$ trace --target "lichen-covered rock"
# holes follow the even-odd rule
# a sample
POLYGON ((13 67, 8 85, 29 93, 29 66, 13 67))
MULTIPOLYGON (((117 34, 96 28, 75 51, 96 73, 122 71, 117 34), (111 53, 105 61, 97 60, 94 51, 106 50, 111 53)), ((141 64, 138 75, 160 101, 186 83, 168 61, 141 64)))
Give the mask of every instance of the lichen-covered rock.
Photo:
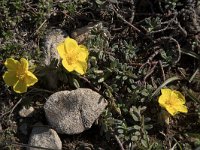
POLYGON ((48 66, 53 62, 51 61, 58 60, 59 62, 60 58, 60 57, 58 53, 56 48, 59 43, 63 42, 66 37, 67 37, 67 33, 64 31, 60 29, 53 29, 49 31, 48 32, 45 37, 44 40, 44 46, 43 50, 44 56, 44 64, 48 66))
POLYGON ((58 77, 57 70, 52 70, 52 68, 56 68, 57 66, 60 62, 60 57, 56 49, 59 43, 63 42, 66 37, 67 37, 67 33, 64 31, 60 29, 53 29, 48 31, 44 39, 43 49, 43 61, 41 64, 47 67, 45 69, 45 74, 44 74, 46 82, 46 87, 49 89, 56 89, 58 84, 58 77))
POLYGON ((53 94, 49 97, 44 106, 45 113, 49 124, 55 128, 58 133, 73 134, 77 134, 82 132, 85 130, 90 128, 94 122, 99 116, 103 111, 107 105, 107 101, 99 94, 95 92, 90 89, 83 88, 79 88, 70 92, 68 91, 61 91, 53 94))
POLYGON ((71 37, 73 38, 80 44, 84 43, 87 39, 91 38, 91 31, 94 30, 99 32, 103 32, 104 36, 109 39, 111 35, 110 34, 107 28, 103 26, 103 23, 101 22, 97 22, 99 23, 93 23, 83 27, 77 29, 71 33, 71 37))
MULTIPOLYGON (((45 148, 55 149, 59 149, 61 150, 62 148, 62 143, 58 135, 55 130, 47 128, 48 127, 43 127, 39 124, 37 124, 36 127, 34 127, 30 136, 29 141, 29 145, 34 146, 45 148)), ((28 150, 42 150, 44 149, 30 147, 28 148, 26 149, 28 150)))

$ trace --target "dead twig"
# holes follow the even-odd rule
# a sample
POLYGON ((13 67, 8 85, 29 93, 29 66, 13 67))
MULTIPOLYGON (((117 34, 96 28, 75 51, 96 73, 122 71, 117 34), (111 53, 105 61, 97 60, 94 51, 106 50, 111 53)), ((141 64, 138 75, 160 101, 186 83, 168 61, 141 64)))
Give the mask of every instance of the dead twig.
POLYGON ((144 81, 146 81, 146 80, 154 71, 156 67, 158 62, 155 64, 154 65, 151 69, 146 75, 144 78, 144 81))
POLYGON ((34 34, 35 36, 37 34, 47 21, 47 19, 45 19, 42 23, 36 30, 34 34))
POLYGON ((100 89, 99 89, 94 86, 93 85, 88 79, 82 76, 79 76, 79 78, 83 80, 87 83, 88 83, 90 87, 94 90, 99 93, 100 89))
POLYGON ((135 15, 135 4, 134 0, 132 0, 130 1, 131 5, 131 16, 129 20, 129 21, 132 25, 135 15))
POLYGON ((111 4, 111 9, 114 11, 118 18, 120 18, 123 22, 124 20, 124 23, 128 24, 130 26, 136 31, 139 33, 142 33, 139 29, 126 20, 122 17, 124 16, 122 16, 117 12, 115 7, 111 4))
POLYGON ((198 67, 191 77, 189 81, 190 84, 198 73, 199 72, 199 68, 198 67))
POLYGON ((21 98, 21 100, 20 98, 16 104, 15 104, 11 110, 10 109, 9 116, 8 115, 9 119, 9 121, 12 113, 15 109, 21 102, 23 98, 21 98))
MULTIPOLYGON (((129 62, 130 65, 135 66, 139 66, 140 67, 144 65, 143 63, 131 62, 129 62)), ((153 65, 157 63, 158 62, 152 61, 154 62, 148 62, 148 64, 153 65)))
POLYGON ((117 135, 114 135, 114 137, 118 144, 119 144, 120 150, 125 150, 122 143, 121 142, 117 135))
POLYGON ((163 67, 162 63, 163 62, 159 60, 159 65, 160 65, 163 78, 163 81, 167 80, 166 79, 163 67))
MULTIPOLYGON (((160 50, 156 50, 148 59, 140 68, 139 70, 143 69, 145 65, 150 64, 151 65, 153 61, 153 59, 156 55, 160 53, 160 50)), ((158 63, 156 62, 153 63, 154 65, 158 63)))

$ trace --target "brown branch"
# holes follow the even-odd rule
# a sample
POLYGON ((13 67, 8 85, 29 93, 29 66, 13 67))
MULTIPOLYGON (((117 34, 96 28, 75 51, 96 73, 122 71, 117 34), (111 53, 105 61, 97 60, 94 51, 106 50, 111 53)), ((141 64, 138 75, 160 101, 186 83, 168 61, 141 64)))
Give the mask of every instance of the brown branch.
POLYGON ((142 33, 139 29, 126 20, 124 19, 122 15, 121 15, 116 11, 116 7, 115 9, 113 5, 111 5, 111 9, 116 13, 117 17, 121 19, 123 21, 125 21, 123 22, 130 26, 136 31, 139 33, 142 33))
POLYGON ((166 79, 163 67, 162 63, 163 62, 159 60, 159 65, 160 63, 161 70, 163 77, 163 81, 167 80, 166 79))
POLYGON ((88 83, 91 88, 95 91, 99 93, 100 89, 99 89, 94 86, 93 85, 87 78, 82 76, 78 76, 79 78, 83 80, 87 83, 88 83))
POLYGON ((9 114, 9 121, 12 113, 15 109, 21 102, 23 98, 19 99, 19 100, 10 111, 9 114))
POLYGON ((151 69, 149 73, 148 72, 144 78, 144 81, 146 81, 146 80, 154 71, 158 62, 155 64, 154 65, 151 69))
POLYGON ((114 135, 115 140, 116 140, 120 147, 120 150, 125 150, 122 143, 121 142, 117 135, 114 135))

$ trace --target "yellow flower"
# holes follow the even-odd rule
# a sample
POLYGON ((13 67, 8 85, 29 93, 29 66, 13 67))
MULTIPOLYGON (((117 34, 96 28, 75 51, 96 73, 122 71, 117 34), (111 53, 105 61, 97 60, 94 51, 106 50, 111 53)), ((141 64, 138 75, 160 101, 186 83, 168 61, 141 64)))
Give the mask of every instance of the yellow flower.
POLYGON ((28 62, 25 58, 21 58, 20 61, 18 61, 12 58, 7 58, 9 59, 6 59, 5 63, 4 63, 8 70, 3 75, 3 79, 8 86, 13 86, 13 90, 17 93, 23 93, 27 91, 27 87, 34 85, 38 80, 36 76, 31 72, 28 69, 28 62))
POLYGON ((88 55, 89 53, 87 48, 83 45, 78 45, 78 44, 75 40, 70 38, 71 37, 67 37, 64 41, 65 42, 60 43, 57 48, 59 54, 62 59, 62 65, 70 72, 75 71, 82 75, 86 73, 87 67, 87 63, 88 55))
POLYGON ((161 89, 161 91, 162 95, 159 97, 159 101, 158 101, 161 107, 163 107, 173 116, 180 112, 187 113, 188 111, 187 107, 183 104, 185 104, 185 98, 179 91, 168 89, 161 89))

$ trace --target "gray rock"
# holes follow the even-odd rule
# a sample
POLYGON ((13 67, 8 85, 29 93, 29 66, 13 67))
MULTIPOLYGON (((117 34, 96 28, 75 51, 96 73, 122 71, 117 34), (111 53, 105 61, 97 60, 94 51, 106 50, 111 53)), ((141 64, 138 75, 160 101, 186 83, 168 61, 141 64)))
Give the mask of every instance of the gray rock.
POLYGON ((85 130, 90 128, 94 122, 99 116, 103 111, 107 105, 107 101, 99 94, 95 92, 90 89, 83 88, 79 88, 70 92, 68 91, 61 91, 53 94, 49 97, 44 106, 45 113, 48 121, 51 126, 52 124, 53 128, 55 128, 58 133, 73 134, 77 134, 82 132, 85 130))
POLYGON ((80 44, 84 43, 87 39, 92 38, 91 31, 94 30, 99 32, 103 32, 104 36, 109 39, 111 35, 110 34, 108 30, 106 30, 108 29, 104 27, 102 22, 97 22, 99 23, 92 23, 88 25, 81 28, 76 29, 76 30, 71 33, 71 37, 73 38, 80 44))
POLYGON ((60 57, 56 49, 59 43, 63 42, 66 37, 67 37, 67 33, 64 31, 60 29, 53 29, 49 31, 48 32, 44 39, 44 44, 43 50, 44 56, 43 61, 43 65, 46 65, 46 74, 45 76, 47 84, 46 84, 48 89, 56 89, 58 84, 58 81, 57 70, 52 70, 52 68, 56 68, 60 62, 60 57))
POLYGON ((34 108, 32 107, 28 107, 30 108, 23 107, 19 112, 19 116, 24 117, 31 117, 34 111, 34 108))
MULTIPOLYGON (((41 125, 37 124, 36 127, 34 127, 30 136, 29 141, 29 145, 34 146, 45 148, 54 149, 59 149, 61 150, 62 148, 62 143, 58 135, 55 130, 47 128, 48 127, 44 127, 41 125)), ((28 148, 26 149, 28 150, 42 150, 44 149, 30 147, 28 148)))
POLYGON ((195 149, 196 150, 200 150, 200 146, 195 149))
POLYGON ((44 49, 43 47, 44 54, 44 63, 47 67, 48 66, 55 60, 58 60, 59 62, 60 58, 60 57, 58 53, 56 47, 57 49, 58 44, 64 41, 64 40, 67 36, 67 33, 64 31, 60 29, 53 29, 47 32, 49 33, 45 36, 44 43, 44 49))

